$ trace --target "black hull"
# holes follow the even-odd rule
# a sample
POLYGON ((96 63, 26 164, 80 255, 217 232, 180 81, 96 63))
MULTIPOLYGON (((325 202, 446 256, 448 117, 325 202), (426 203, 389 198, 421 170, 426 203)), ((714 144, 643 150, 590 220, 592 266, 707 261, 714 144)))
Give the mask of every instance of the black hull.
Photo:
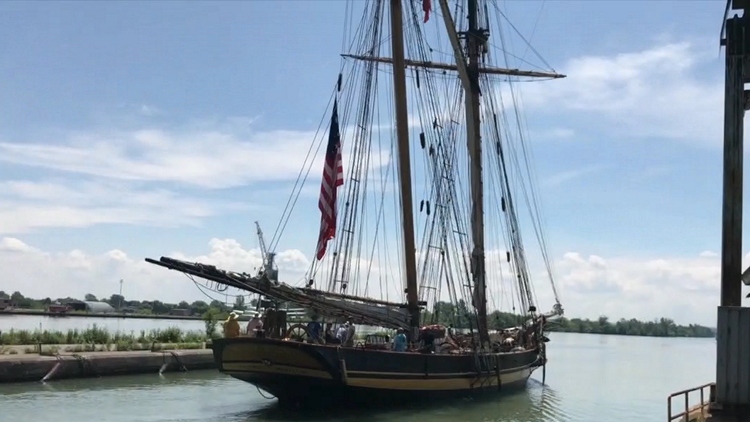
POLYGON ((425 354, 370 350, 247 337, 214 340, 214 356, 222 372, 253 385, 279 399, 280 405, 300 407, 318 407, 342 402, 359 406, 408 403, 482 396, 524 387, 533 370, 542 364, 537 350, 514 353, 498 353, 477 357, 472 355, 425 354))

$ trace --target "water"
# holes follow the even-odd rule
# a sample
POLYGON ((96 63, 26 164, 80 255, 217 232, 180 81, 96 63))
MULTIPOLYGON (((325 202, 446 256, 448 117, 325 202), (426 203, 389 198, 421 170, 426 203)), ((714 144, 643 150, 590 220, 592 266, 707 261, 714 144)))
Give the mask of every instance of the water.
POLYGON ((58 317, 19 315, 0 315, 0 331, 6 331, 11 329, 22 330, 33 330, 40 329, 54 331, 66 331, 74 329, 84 329, 96 325, 101 328, 105 328, 111 332, 138 333, 142 330, 164 329, 170 327, 177 327, 186 331, 204 331, 204 324, 202 320, 179 320, 157 319, 125 318, 68 317, 58 317))
POLYGON ((25 420, 31 417, 40 420, 135 422, 162 422, 333 421, 376 422, 380 421, 483 422, 594 422, 630 420, 642 422, 665 420, 667 394, 714 380, 715 339, 646 338, 560 333, 552 333, 549 351, 550 362, 547 372, 547 387, 541 386, 541 369, 533 375, 525 391, 506 395, 492 401, 451 403, 440 406, 423 406, 417 409, 388 410, 387 405, 382 412, 348 413, 337 409, 328 415, 298 415, 279 410, 271 401, 265 399, 251 386, 213 371, 205 371, 83 380, 58 381, 47 384, 36 383, 0 386, 0 405, 3 421, 25 420))

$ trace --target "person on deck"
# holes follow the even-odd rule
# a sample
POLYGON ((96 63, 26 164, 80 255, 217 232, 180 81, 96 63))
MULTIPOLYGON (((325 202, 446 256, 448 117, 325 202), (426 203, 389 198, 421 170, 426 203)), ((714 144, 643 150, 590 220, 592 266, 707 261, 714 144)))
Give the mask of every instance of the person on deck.
POLYGON ((250 321, 248 322, 246 330, 247 335, 255 337, 259 337, 258 333, 263 329, 263 323, 258 313, 256 311, 253 315, 250 321))
POLYGON ((356 331, 355 325, 350 322, 346 322, 347 328, 347 337, 345 346, 348 347, 352 347, 354 346, 355 334, 355 329, 356 331))
POLYGON ((434 352, 435 348, 435 335, 431 331, 427 330, 421 333, 420 338, 421 336, 422 346, 420 349, 420 353, 430 354, 434 352))
POLYGON ((309 337, 309 342, 318 344, 321 343, 321 336, 322 328, 321 323, 317 321, 318 317, 315 315, 311 317, 311 321, 306 325, 307 333, 309 337))
POLYGON ((405 352, 407 348, 407 339, 403 329, 399 329, 396 335, 393 340, 393 350, 397 352, 405 352))
POLYGON ((229 315, 227 319, 224 323, 224 333, 225 337, 229 338, 238 337, 240 334, 240 326, 238 321, 239 315, 233 311, 229 315))
POLYGON ((324 336, 325 342, 327 344, 340 344, 340 340, 333 334, 332 323, 328 322, 326 325, 324 336))
POLYGON ((339 340, 340 344, 344 345, 347 341, 348 329, 347 323, 346 323, 339 326, 336 333, 336 338, 339 340))

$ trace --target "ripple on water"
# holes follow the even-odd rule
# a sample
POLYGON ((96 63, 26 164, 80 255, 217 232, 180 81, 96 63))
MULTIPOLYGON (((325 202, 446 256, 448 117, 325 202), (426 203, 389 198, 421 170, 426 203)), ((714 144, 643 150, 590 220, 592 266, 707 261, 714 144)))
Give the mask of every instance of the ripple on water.
POLYGON ((109 422, 310 422, 321 421, 344 422, 374 422, 395 420, 410 422, 600 422, 627 420, 662 421, 666 412, 666 396, 671 392, 701 384, 712 379, 715 373, 714 362, 703 357, 714 353, 715 342, 692 339, 644 339, 614 336, 603 340, 600 336, 553 333, 553 346, 549 350, 551 363, 547 369, 547 387, 532 378, 524 392, 502 395, 498 399, 454 402, 437 407, 418 407, 362 412, 350 412, 334 409, 328 414, 294 414, 284 411, 259 395, 254 387, 213 371, 199 371, 82 380, 54 381, 47 384, 0 385, 0 421, 16 421, 29 419, 71 421, 105 420, 109 422), (675 359, 674 350, 679 350, 679 359, 675 359))

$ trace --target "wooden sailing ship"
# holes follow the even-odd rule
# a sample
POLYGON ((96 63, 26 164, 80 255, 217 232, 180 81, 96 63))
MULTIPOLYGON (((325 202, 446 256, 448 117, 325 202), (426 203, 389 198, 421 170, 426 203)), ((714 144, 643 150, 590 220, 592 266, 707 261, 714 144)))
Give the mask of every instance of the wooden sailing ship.
POLYGON ((282 404, 307 406, 333 402, 352 404, 386 400, 390 403, 487 393, 524 386, 532 371, 546 364, 544 327, 549 317, 563 314, 557 295, 551 312, 543 314, 537 310, 523 248, 511 180, 514 167, 522 161, 510 159, 508 139, 502 139, 493 84, 497 78, 539 77, 549 79, 563 77, 555 72, 524 71, 492 66, 486 56, 489 49, 489 6, 481 0, 457 1, 453 12, 447 0, 438 1, 442 26, 451 44, 454 64, 432 62, 418 26, 428 21, 431 1, 368 0, 353 52, 343 55, 345 62, 359 66, 349 79, 360 78, 359 95, 342 98, 342 87, 355 87, 340 74, 332 96, 333 110, 327 141, 319 207, 322 215, 315 265, 330 269, 327 288, 316 288, 312 271, 303 288, 280 282, 272 253, 268 253, 260 235, 265 265, 256 275, 226 271, 207 264, 185 262, 165 257, 149 262, 260 296, 277 317, 266 319, 266 337, 245 336, 214 340, 214 356, 222 371, 276 396, 282 404), (366 255, 353 253, 357 228, 356 216, 362 209, 372 135, 377 129, 372 118, 375 101, 370 94, 382 67, 392 73, 391 102, 394 106, 398 178, 396 190, 402 276, 393 281, 405 283, 404 300, 389 301, 358 294, 351 287, 362 274, 352 270, 351 260, 366 255), (287 330, 282 303, 303 307, 328 320, 407 331, 410 347, 406 352, 396 352, 374 336, 359 344, 327 344, 291 335, 287 330), (488 283, 502 275, 498 272, 488 272, 486 262, 485 194, 497 201, 491 211, 497 214, 507 252, 490 260, 494 266, 506 265, 518 296, 516 313, 523 318, 514 331, 491 333, 488 317, 488 283), (427 113, 420 113, 420 120, 426 121, 418 135, 429 175, 428 199, 419 203, 425 221, 424 248, 417 254, 410 136, 413 132, 407 107, 407 72, 412 71, 411 86, 427 113), (437 286, 446 286, 452 303, 463 297, 471 332, 451 335, 439 328, 432 331, 431 348, 425 349, 424 326, 433 322, 424 309, 442 297, 437 286), (457 86, 454 104, 436 102, 435 79, 452 72, 444 81, 457 86), (487 192, 483 170, 483 144, 489 145, 497 183, 487 192), (356 117, 351 137, 341 136, 339 109, 351 111, 356 117), (389 15, 391 58, 380 57, 380 46, 387 38, 381 28, 389 15), (342 152, 348 137, 351 150, 348 177, 343 173, 342 152), (462 31, 452 17, 463 11, 469 17, 462 31), (464 169, 468 187, 463 197, 458 186, 464 169), (335 240, 334 252, 326 254, 327 242, 335 240), (343 198, 338 196, 339 186, 349 186, 343 198), (468 167, 457 165, 465 151, 468 167), (459 131, 445 127, 465 126, 465 138, 459 131), (439 350, 433 349, 435 333, 441 342, 439 350), (465 221, 471 228, 469 235, 462 228, 465 221), (405 27, 413 39, 405 42, 405 27), (507 336, 514 336, 515 344, 508 343, 507 336), (413 53, 407 59, 404 45, 413 53))

